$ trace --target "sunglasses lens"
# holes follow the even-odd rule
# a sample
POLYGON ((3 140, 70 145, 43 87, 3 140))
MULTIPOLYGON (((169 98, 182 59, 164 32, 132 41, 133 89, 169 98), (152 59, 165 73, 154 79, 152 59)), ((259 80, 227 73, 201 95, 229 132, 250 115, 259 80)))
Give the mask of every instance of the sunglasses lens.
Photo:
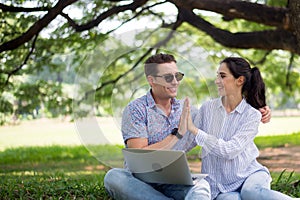
POLYGON ((168 82, 169 83, 173 81, 174 76, 171 74, 167 74, 169 75, 165 75, 164 77, 167 83, 168 82))
POLYGON ((183 78, 184 74, 179 72, 180 73, 177 73, 176 72, 175 77, 177 81, 181 81, 183 78))

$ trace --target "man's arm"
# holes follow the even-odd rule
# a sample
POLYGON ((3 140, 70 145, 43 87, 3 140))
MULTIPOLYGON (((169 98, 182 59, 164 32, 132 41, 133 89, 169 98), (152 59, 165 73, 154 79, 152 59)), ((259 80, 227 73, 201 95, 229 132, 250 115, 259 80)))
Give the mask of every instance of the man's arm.
POLYGON ((170 149, 175 145, 178 140, 178 138, 174 135, 169 134, 166 138, 161 141, 154 144, 148 145, 148 139, 146 138, 132 138, 127 140, 127 147, 130 148, 134 148, 151 149, 170 149))
POLYGON ((261 122, 264 123, 268 123, 270 121, 271 117, 271 108, 270 110, 269 106, 266 106, 262 108, 259 108, 260 113, 261 111, 262 117, 261 122))
POLYGON ((127 106, 124 111, 123 113, 122 120, 122 132, 123 138, 125 143, 128 148, 134 148, 157 149, 170 149, 177 143, 178 139, 175 135, 170 134, 166 137, 160 141, 154 144, 149 145, 148 136, 148 132, 149 128, 147 127, 146 118, 146 110, 142 108, 144 107, 134 106, 127 106))

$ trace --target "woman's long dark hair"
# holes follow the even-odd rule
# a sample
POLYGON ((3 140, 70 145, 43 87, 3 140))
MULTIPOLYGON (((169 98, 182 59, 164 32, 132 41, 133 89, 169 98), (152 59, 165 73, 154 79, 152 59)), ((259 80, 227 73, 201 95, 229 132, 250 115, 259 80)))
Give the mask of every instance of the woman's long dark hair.
POLYGON ((242 88, 242 94, 248 103, 253 107, 257 109, 261 108, 265 106, 266 106, 265 87, 265 85, 260 72, 258 68, 257 67, 251 68, 250 65, 245 59, 237 57, 228 57, 221 61, 221 63, 226 63, 227 66, 230 71, 235 78, 239 78, 240 76, 244 76, 245 78, 245 82, 242 88))

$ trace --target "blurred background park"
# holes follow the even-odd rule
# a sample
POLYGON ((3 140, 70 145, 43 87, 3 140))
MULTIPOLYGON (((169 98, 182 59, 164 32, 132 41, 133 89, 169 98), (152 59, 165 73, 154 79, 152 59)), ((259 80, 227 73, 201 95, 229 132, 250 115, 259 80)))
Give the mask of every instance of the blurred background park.
MULTIPOLYGON (((89 145, 83 141, 80 134, 79 134, 75 123, 66 120, 58 119, 50 119, 46 118, 44 119, 39 119, 24 121, 18 125, 4 125, 0 127, 0 151, 9 148, 27 146, 38 146, 61 145, 89 145)), ((270 136, 294 134, 300 132, 300 116, 276 116, 276 110, 274 115, 269 123, 260 125, 258 136, 270 136)), ((101 129, 99 133, 104 135, 107 140, 101 141, 93 141, 93 144, 100 144, 123 145, 123 141, 119 124, 111 117, 98 117, 97 122, 101 129)))
MULTIPOLYGON (((60 197, 73 199, 78 196, 99 199, 99 194, 104 199, 108 198, 103 188, 102 179, 97 180, 85 175, 89 173, 97 173, 101 178, 109 167, 114 167, 115 160, 107 161, 107 157, 121 159, 120 154, 109 155, 102 153, 120 151, 123 145, 120 129, 122 112, 127 103, 148 91, 149 87, 143 74, 143 63, 147 57, 159 52, 170 53, 176 57, 178 67, 185 75, 180 87, 178 98, 189 96, 196 107, 200 107, 203 102, 218 95, 214 83, 218 63, 227 56, 238 56, 246 58, 252 66, 260 69, 266 85, 267 95, 267 103, 272 110, 272 118, 269 123, 260 125, 258 137, 283 135, 293 140, 293 145, 297 145, 300 129, 300 21, 300 2, 296 0, 201 0, 197 1, 147 0, 132 1, 128 0, 59 0, 55 1, 47 0, 16 0, 8 1, 0 0, 1 29, 0 54, 1 63, 0 70, 0 153, 2 181, 0 185, 0 199, 25 198, 39 198, 60 197), (68 187, 65 182, 76 179, 70 193, 66 193, 68 187), (72 168, 80 174, 80 181, 72 176, 72 168), (38 185, 30 186, 34 180, 44 186, 40 190, 38 185), (53 182, 58 183, 61 190, 48 184, 53 182), (91 187, 82 189, 82 181, 91 187), (73 165, 70 169, 65 167, 66 163, 73 165), (52 150, 42 149, 54 146, 52 150), (47 177, 41 178, 39 172, 47 177), (23 177, 17 180, 15 176, 23 177), (42 156, 49 153, 48 157, 42 156)), ((287 182, 298 185, 284 189, 278 181, 274 187, 278 187, 295 196, 300 193, 292 192, 299 189, 299 171, 296 180, 287 178, 287 182)), ((270 147, 290 145, 285 143, 270 144, 270 147)))

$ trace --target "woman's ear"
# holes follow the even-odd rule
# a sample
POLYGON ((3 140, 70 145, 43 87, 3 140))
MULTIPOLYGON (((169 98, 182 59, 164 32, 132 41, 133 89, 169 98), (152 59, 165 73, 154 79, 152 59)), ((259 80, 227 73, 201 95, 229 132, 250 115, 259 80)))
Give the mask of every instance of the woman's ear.
POLYGON ((238 76, 237 83, 239 86, 244 85, 245 81, 245 77, 244 76, 240 76, 239 78, 238 76))

